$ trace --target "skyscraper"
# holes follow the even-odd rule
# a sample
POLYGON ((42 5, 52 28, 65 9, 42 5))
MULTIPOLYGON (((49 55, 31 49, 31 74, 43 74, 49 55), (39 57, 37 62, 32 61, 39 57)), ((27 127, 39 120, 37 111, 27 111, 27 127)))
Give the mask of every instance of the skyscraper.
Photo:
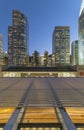
POLYGON ((74 41, 73 41, 71 45, 71 52, 72 56, 71 61, 72 61, 72 65, 78 65, 78 40, 74 41))
POLYGON ((78 29, 79 43, 79 65, 84 65, 84 0, 82 0, 80 11, 79 15, 78 28, 80 29, 78 29))
POLYGON ((0 34, 0 65, 3 65, 3 36, 4 35, 0 34))
POLYGON ((26 66, 26 58, 28 50, 28 24, 26 16, 19 11, 15 10, 14 9, 12 16, 12 21, 13 25, 8 27, 8 62, 9 66, 26 66))
POLYGON ((56 55, 56 66, 65 66, 70 65, 70 30, 68 26, 59 26, 55 27, 53 34, 52 43, 52 53, 55 53, 56 55))

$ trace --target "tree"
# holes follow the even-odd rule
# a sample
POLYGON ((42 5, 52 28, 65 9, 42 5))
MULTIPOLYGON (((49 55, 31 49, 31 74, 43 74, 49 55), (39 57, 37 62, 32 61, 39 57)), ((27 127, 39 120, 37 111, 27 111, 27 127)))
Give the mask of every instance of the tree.
POLYGON ((40 56, 39 52, 35 50, 33 54, 32 53, 33 57, 33 66, 40 66, 40 56))

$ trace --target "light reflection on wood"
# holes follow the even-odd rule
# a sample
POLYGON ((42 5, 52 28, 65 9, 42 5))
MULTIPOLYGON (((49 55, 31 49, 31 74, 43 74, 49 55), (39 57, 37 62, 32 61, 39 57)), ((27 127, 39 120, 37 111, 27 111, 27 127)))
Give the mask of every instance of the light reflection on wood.
POLYGON ((77 108, 73 107, 75 108, 72 107, 70 108, 66 108, 66 110, 68 114, 73 122, 74 123, 84 123, 84 108, 78 107, 80 108, 77 108))
POLYGON ((10 118, 13 113, 15 109, 16 108, 2 108, 4 107, 0 108, 0 123, 7 123, 8 119, 10 118))
POLYGON ((59 122, 55 114, 54 108, 40 108, 31 107, 27 108, 27 109, 24 116, 23 123, 58 123, 59 122))

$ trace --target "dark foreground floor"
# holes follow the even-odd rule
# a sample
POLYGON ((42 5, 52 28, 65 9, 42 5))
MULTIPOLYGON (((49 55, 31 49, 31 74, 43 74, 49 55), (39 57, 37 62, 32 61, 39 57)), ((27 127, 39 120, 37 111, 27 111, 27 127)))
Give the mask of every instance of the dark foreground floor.
MULTIPOLYGON (((64 127, 68 127, 67 124, 67 120, 70 125, 71 129, 75 130, 74 126, 78 127, 78 130, 84 130, 84 78, 0 78, 0 123, 1 127, 5 125, 5 126, 4 130, 12 130, 11 128, 7 129, 7 128, 11 122, 12 126, 15 125, 15 130, 19 129, 22 130, 29 130, 31 126, 32 128, 36 130, 37 128, 43 130, 43 126, 45 129, 58 130, 65 129, 64 127), (15 120, 19 120, 17 124, 17 126, 15 120), (14 119, 13 123, 12 123, 12 119, 14 119)), ((70 129, 68 128, 66 129, 68 130, 70 129)), ((0 129, 1 130, 3 129, 1 128, 0 129)))

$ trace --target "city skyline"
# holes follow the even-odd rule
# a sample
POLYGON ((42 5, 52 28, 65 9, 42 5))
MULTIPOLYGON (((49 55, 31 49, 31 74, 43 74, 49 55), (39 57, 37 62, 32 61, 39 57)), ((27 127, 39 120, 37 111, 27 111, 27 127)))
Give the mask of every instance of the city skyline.
POLYGON ((0 8, 1 8, 0 17, 2 18, 1 20, 0 29, 0 33, 2 33, 4 37, 4 50, 6 51, 8 47, 8 26, 11 25, 12 11, 13 10, 19 10, 23 13, 24 13, 27 18, 28 18, 29 24, 29 54, 31 54, 36 50, 42 54, 46 50, 50 53, 48 54, 52 53, 52 36, 53 30, 55 26, 70 26, 70 43, 73 41, 78 39, 78 20, 80 8, 81 2, 81 0, 78 1, 74 0, 69 1, 65 0, 64 1, 60 0, 45 0, 47 1, 41 0, 31 1, 29 0, 24 3, 23 0, 21 2, 20 0, 16 1, 16 0, 11 2, 11 0, 6 0, 8 1, 1 1, 0 8), (21 4, 18 3, 20 2, 21 4))

